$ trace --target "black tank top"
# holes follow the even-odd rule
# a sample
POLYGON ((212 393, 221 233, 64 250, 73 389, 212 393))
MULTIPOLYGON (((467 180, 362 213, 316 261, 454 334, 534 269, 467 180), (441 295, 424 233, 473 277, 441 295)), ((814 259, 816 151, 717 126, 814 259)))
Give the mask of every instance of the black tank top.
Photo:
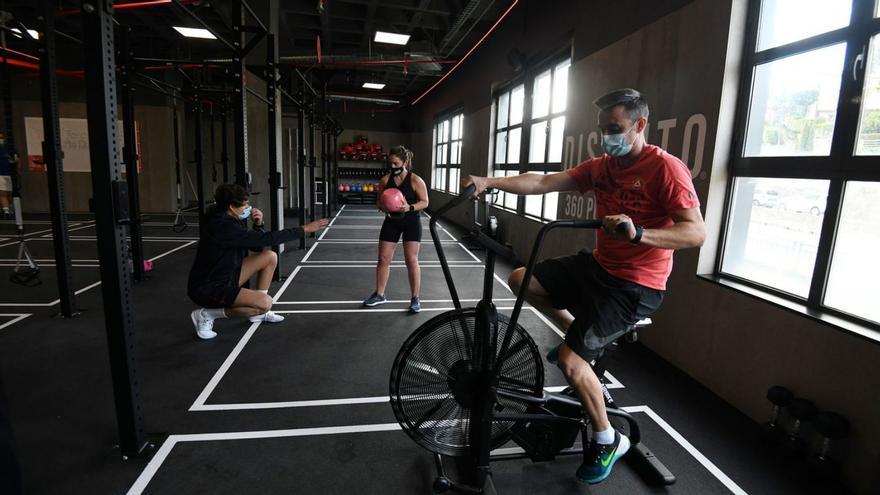
POLYGON ((408 172, 402 183, 398 186, 394 180, 394 176, 390 176, 385 189, 390 189, 394 188, 399 189, 405 198, 408 204, 412 205, 419 202, 418 198, 411 184, 412 172, 408 172))

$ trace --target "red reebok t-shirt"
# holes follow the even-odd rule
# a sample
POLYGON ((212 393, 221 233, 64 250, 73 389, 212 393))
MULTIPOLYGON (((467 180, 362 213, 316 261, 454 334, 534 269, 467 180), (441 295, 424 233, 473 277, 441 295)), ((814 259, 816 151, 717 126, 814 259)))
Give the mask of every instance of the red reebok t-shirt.
MULTIPOLYGON (((676 211, 700 206, 690 172, 682 161, 654 145, 647 145, 635 161, 624 168, 617 158, 606 155, 585 161, 567 172, 576 183, 581 194, 592 189, 596 197, 596 218, 601 219, 608 215, 626 214, 637 224, 649 229, 668 227, 674 223, 670 215, 676 211)), ((642 244, 636 245, 612 237, 600 229, 598 233, 597 246, 593 253, 594 258, 608 273, 616 277, 659 290, 665 290, 668 277, 671 272, 673 250, 650 247, 642 244)))

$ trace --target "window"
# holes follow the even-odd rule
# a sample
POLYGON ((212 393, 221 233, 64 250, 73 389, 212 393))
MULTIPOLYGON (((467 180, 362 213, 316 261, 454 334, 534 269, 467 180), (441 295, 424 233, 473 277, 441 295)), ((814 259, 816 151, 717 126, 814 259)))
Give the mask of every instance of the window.
POLYGON ((462 150, 463 129, 464 123, 463 114, 459 112, 453 115, 440 118, 435 122, 433 136, 433 150, 432 154, 433 172, 432 189, 458 195, 460 186, 460 173, 462 150))
POLYGON ((804 304, 808 308, 859 322, 880 330, 880 307, 874 302, 872 281, 880 276, 880 266, 873 260, 880 240, 880 170, 876 156, 880 155, 880 7, 874 0, 764 0, 750 4, 746 49, 732 156, 732 190, 727 208, 725 238, 716 269, 720 275, 804 304))
MULTIPOLYGON (((568 74, 570 60, 566 58, 541 67, 538 71, 527 74, 524 82, 513 85, 495 95, 495 115, 493 175, 497 177, 518 175, 527 172, 543 174, 561 171, 564 134, 566 118, 568 74)), ((557 211, 558 192, 539 196, 526 196, 521 199, 514 195, 501 192, 494 199, 495 206, 510 209, 522 214, 544 220, 555 220, 557 211)))

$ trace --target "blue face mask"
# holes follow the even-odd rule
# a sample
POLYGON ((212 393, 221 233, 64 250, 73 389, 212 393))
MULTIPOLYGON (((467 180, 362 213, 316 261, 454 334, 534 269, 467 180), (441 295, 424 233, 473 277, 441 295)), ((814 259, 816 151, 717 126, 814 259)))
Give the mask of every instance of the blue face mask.
MULTIPOLYGON (((609 135, 602 134, 602 147, 608 155, 615 157, 620 157, 628 155, 633 147, 633 143, 626 143, 626 135, 630 132, 628 131, 624 133, 609 135)), ((634 129, 635 128, 631 128, 630 131, 634 129)))
POLYGON ((251 206, 247 206, 239 216, 240 221, 241 220, 245 220, 251 216, 251 212, 252 208, 251 206))

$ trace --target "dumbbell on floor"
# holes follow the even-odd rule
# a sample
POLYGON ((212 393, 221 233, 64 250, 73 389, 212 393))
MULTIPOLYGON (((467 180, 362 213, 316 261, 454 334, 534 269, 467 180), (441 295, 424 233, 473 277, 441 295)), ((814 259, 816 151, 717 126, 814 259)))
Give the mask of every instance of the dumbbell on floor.
POLYGON ((790 416, 794 419, 794 423, 784 444, 786 450, 791 456, 798 457, 806 451, 806 444, 801 435, 801 429, 804 423, 811 421, 816 416, 817 410, 816 406, 809 400, 801 398, 795 398, 791 402, 787 409, 790 416))
POLYGON ((840 466, 838 462, 829 457, 832 439, 836 441, 846 437, 850 431, 850 425, 847 419, 837 413, 824 411, 816 414, 814 421, 814 428, 822 437, 822 445, 818 454, 812 457, 807 461, 812 473, 818 477, 826 479, 835 479, 839 476, 840 466))
POLYGON ((794 398, 793 393, 787 388, 780 386, 772 386, 767 392, 767 398, 773 405, 773 411, 771 420, 763 425, 763 437, 768 441, 775 442, 779 442, 786 436, 780 422, 781 410, 789 406, 794 398))

